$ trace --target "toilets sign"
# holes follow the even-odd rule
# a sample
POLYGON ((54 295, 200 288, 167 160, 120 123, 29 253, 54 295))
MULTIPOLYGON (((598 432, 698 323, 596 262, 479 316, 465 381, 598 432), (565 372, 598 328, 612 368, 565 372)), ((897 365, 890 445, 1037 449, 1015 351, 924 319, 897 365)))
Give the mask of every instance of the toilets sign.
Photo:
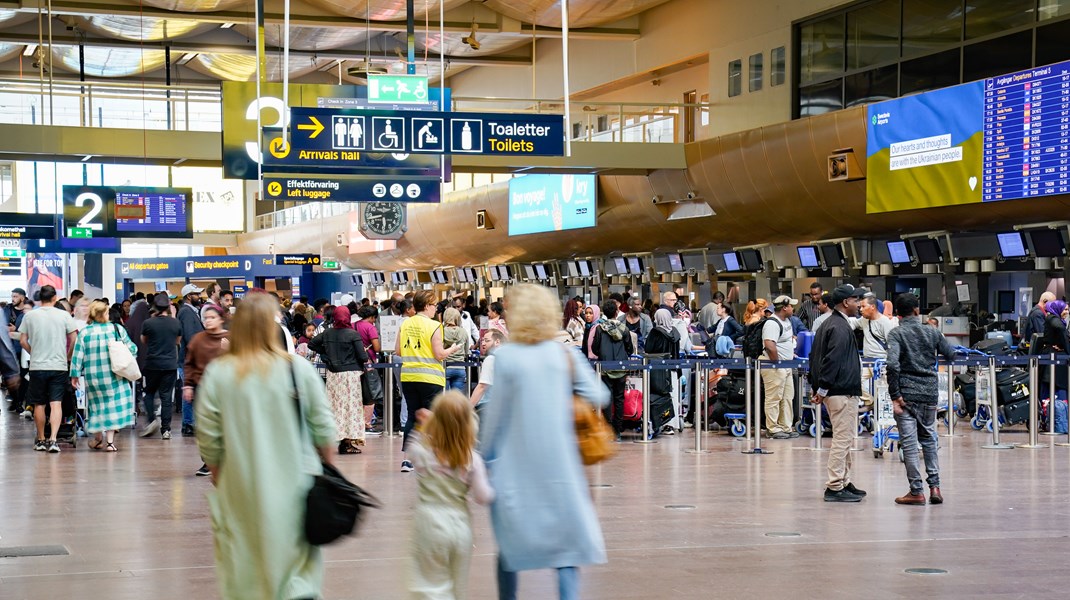
POLYGON ((343 160, 348 153, 364 152, 404 154, 472 154, 494 156, 562 156, 564 152, 564 124, 562 115, 479 113, 300 108, 292 108, 291 152, 299 154, 305 160, 343 160))

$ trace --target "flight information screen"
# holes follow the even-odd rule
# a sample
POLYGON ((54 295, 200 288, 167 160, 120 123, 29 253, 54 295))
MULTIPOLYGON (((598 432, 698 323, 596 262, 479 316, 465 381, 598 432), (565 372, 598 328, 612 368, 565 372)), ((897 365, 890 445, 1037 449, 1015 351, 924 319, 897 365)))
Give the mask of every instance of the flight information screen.
POLYGON ((192 237, 190 211, 191 191, 177 188, 116 188, 114 212, 116 221, 116 229, 120 236, 173 237, 192 237))
POLYGON ((1070 61, 985 80, 984 109, 984 124, 985 140, 984 153, 983 202, 1067 193, 1070 189, 1070 61))

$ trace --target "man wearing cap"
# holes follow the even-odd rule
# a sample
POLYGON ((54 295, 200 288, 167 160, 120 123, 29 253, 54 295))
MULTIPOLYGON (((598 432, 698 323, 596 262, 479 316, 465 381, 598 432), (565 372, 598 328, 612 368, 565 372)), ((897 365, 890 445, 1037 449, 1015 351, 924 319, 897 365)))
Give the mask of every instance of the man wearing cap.
POLYGON ((151 422, 139 433, 143 437, 151 436, 158 431, 162 432, 163 439, 171 439, 171 422, 175 388, 179 364, 178 346, 182 338, 183 329, 178 320, 171 316, 169 299, 166 293, 157 293, 153 299, 153 316, 142 325, 141 339, 146 351, 144 374, 145 380, 144 411, 151 422), (160 418, 155 416, 155 395, 159 393, 161 404, 160 418))
MULTIPOLYGON (((177 375, 180 381, 184 376, 181 366, 185 364, 185 358, 188 345, 196 334, 204 330, 200 309, 203 302, 201 295, 205 290, 191 283, 185 285, 181 290, 181 297, 176 315, 178 322, 181 328, 181 334, 177 362, 177 375)), ((188 432, 194 425, 192 411, 183 415, 183 426, 188 432)), ((174 400, 177 406, 183 406, 180 388, 176 388, 176 396, 174 400)))
MULTIPOLYGON (((762 369, 762 378, 765 390, 765 414, 768 433, 774 439, 786 439, 800 436, 793 428, 793 418, 794 382, 791 368, 762 369)), ((763 360, 773 361, 792 360, 794 356, 794 338, 791 320, 797 300, 785 295, 781 295, 774 299, 772 306, 774 314, 763 324, 762 337, 765 350, 763 360)))
POLYGON ((849 285, 839 286, 832 291, 831 298, 834 310, 816 334, 811 355, 810 376, 814 393, 812 401, 815 405, 826 404, 832 427, 833 439, 828 461, 828 480, 823 499, 828 502, 859 502, 865 496, 865 492, 855 487, 850 480, 850 447, 857 432, 858 404, 861 393, 861 367, 854 331, 849 319, 856 316, 858 301, 866 292, 849 285))

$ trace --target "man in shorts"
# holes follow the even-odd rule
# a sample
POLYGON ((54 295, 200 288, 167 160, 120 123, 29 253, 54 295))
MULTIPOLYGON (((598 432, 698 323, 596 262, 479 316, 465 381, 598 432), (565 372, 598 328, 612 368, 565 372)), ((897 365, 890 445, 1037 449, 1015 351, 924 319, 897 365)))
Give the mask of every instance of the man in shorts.
POLYGON ((63 419, 62 402, 69 383, 69 357, 76 338, 77 325, 69 313, 55 307, 57 292, 53 286, 45 285, 40 290, 40 307, 25 315, 19 328, 21 347, 30 354, 28 400, 33 406, 36 429, 35 451, 61 452, 57 443, 57 434, 63 419), (46 440, 45 432, 46 406, 50 412, 49 419, 50 431, 46 440))

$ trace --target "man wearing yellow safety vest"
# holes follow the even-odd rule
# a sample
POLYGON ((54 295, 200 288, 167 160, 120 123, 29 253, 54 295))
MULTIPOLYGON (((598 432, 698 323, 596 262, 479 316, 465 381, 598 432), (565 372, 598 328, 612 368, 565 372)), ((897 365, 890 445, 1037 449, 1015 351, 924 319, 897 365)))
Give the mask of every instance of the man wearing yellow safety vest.
MULTIPOLYGON (((454 345, 444 349, 442 324, 433 319, 436 312, 436 299, 433 292, 424 290, 416 293, 413 298, 413 304, 416 314, 403 322, 398 335, 395 353, 401 363, 401 386, 407 405, 408 418, 404 428, 403 451, 406 447, 410 432, 416 423, 416 412, 421 409, 430 409, 432 400, 445 389, 445 370, 442 361, 461 346, 454 345)), ((401 472, 410 472, 414 469, 410 460, 402 460, 401 472)))

